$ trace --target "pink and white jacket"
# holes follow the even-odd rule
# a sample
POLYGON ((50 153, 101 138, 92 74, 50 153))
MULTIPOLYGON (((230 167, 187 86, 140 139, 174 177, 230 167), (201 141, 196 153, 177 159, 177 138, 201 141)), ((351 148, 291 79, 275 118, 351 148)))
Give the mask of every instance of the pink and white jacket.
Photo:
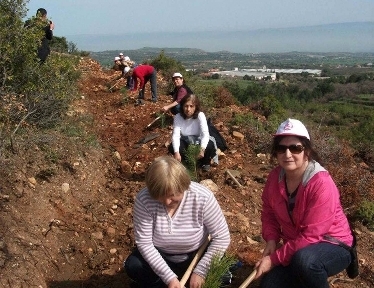
POLYGON ((273 169, 269 175, 262 196, 263 203, 261 219, 262 219, 262 235, 265 241, 274 240, 277 244, 282 239, 284 244, 272 254, 270 256, 271 260, 274 265, 288 265, 295 252, 311 244, 326 241, 323 236, 327 234, 351 246, 353 239, 347 218, 344 213, 340 201, 340 194, 333 180, 328 172, 318 162, 310 161, 304 174, 301 185, 299 186, 295 200, 295 206, 291 216, 288 211, 288 197, 286 192, 285 177, 285 171, 279 166, 273 169))

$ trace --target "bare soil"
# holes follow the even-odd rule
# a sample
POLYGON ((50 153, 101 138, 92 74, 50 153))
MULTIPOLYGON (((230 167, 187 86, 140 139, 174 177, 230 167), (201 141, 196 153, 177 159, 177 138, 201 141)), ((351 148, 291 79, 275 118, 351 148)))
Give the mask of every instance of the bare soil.
MULTIPOLYGON (((1 155, 0 198, 0 287, 48 287, 52 288, 105 287, 110 288, 129 287, 129 281, 121 266, 134 245, 132 218, 132 208, 135 195, 144 185, 144 173, 150 163, 158 156, 167 154, 167 145, 170 141, 172 116, 168 114, 164 123, 158 121, 146 128, 157 116, 162 106, 171 101, 169 96, 160 94, 157 104, 150 101, 150 92, 146 92, 146 105, 134 106, 136 95, 129 93, 126 98, 118 89, 126 84, 123 79, 110 91, 119 72, 112 70, 103 70, 97 62, 86 58, 82 62, 83 76, 79 84, 81 96, 73 105, 67 117, 71 124, 64 128, 68 131, 84 120, 88 132, 85 136, 86 141, 82 141, 82 137, 65 137, 56 131, 31 135, 26 139, 19 139, 17 154, 1 155), (98 141, 100 146, 86 144, 92 133, 98 141)), ((271 168, 265 154, 255 154, 246 140, 247 132, 243 128, 230 126, 230 121, 234 114, 249 108, 233 105, 209 111, 214 123, 226 140, 229 148, 219 160, 219 164, 207 172, 199 172, 199 181, 211 180, 216 185, 211 185, 228 221, 232 239, 229 252, 237 256, 244 265, 235 272, 232 287, 238 287, 253 270, 253 265, 261 255, 264 243, 261 237, 260 211, 261 207, 260 195, 267 175, 271 168), (241 187, 226 174, 227 169, 238 171, 237 180, 241 187), (233 137, 233 131, 241 132, 245 138, 233 137)), ((330 279, 331 287, 374 287, 373 267, 374 235, 359 223, 355 223, 358 240, 358 249, 361 273, 355 280, 349 280, 344 271, 330 279)), ((159 77, 159 86, 163 87, 166 81, 159 77)), ((258 287, 256 280, 248 287, 258 287)))

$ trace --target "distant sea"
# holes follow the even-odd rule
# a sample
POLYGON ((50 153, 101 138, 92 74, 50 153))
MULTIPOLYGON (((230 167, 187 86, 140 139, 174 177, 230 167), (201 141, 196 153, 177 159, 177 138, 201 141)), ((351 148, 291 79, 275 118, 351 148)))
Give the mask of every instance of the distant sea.
POLYGON ((374 22, 354 22, 352 23, 343 23, 313 26, 298 27, 277 29, 269 29, 238 31, 179 32, 167 32, 108 35, 77 35, 65 36, 67 40, 76 44, 79 50, 98 52, 110 50, 131 50, 146 47, 171 48, 196 48, 211 52, 225 51, 241 53, 277 53, 297 51, 304 52, 374 52, 374 22))

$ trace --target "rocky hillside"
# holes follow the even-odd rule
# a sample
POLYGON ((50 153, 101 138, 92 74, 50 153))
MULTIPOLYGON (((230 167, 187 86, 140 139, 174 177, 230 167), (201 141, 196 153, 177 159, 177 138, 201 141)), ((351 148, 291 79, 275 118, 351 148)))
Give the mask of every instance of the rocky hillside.
MULTIPOLYGON (((83 74, 79 87, 81 96, 71 108, 61 129, 34 132, 17 141, 17 154, 1 155, 0 202, 0 287, 39 287, 43 288, 76 287, 129 287, 128 280, 122 269, 122 262, 130 252, 134 244, 132 220, 132 208, 135 195, 144 185, 144 172, 153 159, 167 153, 167 146, 171 137, 171 116, 167 116, 164 123, 157 121, 147 128, 159 113, 162 106, 171 101, 170 96, 160 95, 157 103, 148 102, 143 106, 134 106, 135 94, 129 93, 125 98, 118 88, 126 83, 121 81, 111 89, 119 72, 102 69, 99 64, 91 59, 84 58, 81 65, 83 74)), ((232 240, 229 251, 238 257, 244 265, 237 270, 232 287, 238 287, 250 273, 264 246, 261 236, 260 210, 261 206, 260 196, 267 174, 271 169, 266 152, 256 154, 251 148, 248 140, 251 136, 244 127, 231 127, 230 121, 234 115, 250 108, 232 105, 222 108, 215 108, 208 115, 227 141, 229 149, 220 156, 219 163, 208 172, 200 173, 198 178, 213 190, 223 210, 229 224, 232 240)), ((331 279, 331 287, 374 287, 373 268, 374 234, 356 222, 361 270, 361 275, 352 282, 343 272, 331 279)), ((159 76, 158 80, 161 87, 166 81, 159 76)), ((356 166, 362 173, 366 173, 365 167, 356 166)), ((250 287, 258 286, 255 281, 250 287)), ((150 98, 148 90, 145 97, 150 98)))

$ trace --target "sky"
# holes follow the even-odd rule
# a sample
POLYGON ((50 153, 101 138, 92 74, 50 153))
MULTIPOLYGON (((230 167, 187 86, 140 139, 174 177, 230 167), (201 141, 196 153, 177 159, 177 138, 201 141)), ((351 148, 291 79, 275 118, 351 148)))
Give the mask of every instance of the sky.
POLYGON ((159 0, 155 1, 147 0, 128 1, 120 0, 52 0, 48 1, 30 0, 27 5, 28 11, 27 17, 33 16, 38 8, 44 7, 48 12, 48 16, 55 24, 54 35, 63 36, 69 40, 69 36, 86 35, 112 35, 161 32, 188 32, 250 30, 307 26, 335 23, 374 21, 374 0, 276 0, 260 1, 238 0, 229 1, 225 0, 191 0, 181 1, 159 0))

